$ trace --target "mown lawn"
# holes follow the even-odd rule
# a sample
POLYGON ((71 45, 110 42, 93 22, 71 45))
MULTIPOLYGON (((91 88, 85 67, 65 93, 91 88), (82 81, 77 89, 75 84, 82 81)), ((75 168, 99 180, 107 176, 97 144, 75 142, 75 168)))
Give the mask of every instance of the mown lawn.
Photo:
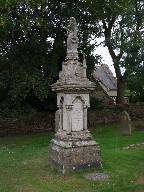
POLYGON ((41 133, 28 135, 18 136, 9 137, 0 139, 0 192, 70 192, 144 192, 144 148, 131 149, 126 151, 120 149, 123 147, 125 147, 131 144, 140 143, 144 142, 144 131, 139 132, 135 130, 135 124, 144 124, 144 120, 140 120, 142 121, 133 122, 133 128, 131 136, 125 136, 121 135, 120 125, 116 124, 112 125, 107 125, 96 128, 91 128, 90 130, 92 134, 94 139, 100 144, 101 152, 101 158, 103 167, 99 170, 93 169, 88 169, 81 172, 76 173, 72 173, 63 175, 58 172, 50 167, 47 161, 48 151, 48 146, 50 142, 54 135, 53 133, 41 133), (91 181, 84 178, 84 174, 91 172, 100 172, 108 174, 111 178, 107 181, 91 181))

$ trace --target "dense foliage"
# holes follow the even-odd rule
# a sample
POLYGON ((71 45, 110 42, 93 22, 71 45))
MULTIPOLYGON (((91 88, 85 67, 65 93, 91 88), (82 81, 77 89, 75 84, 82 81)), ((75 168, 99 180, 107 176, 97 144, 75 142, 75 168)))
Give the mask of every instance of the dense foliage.
POLYGON ((128 92, 127 94, 130 98, 130 102, 143 102, 144 100, 144 67, 142 66, 140 67, 133 73, 127 78, 127 89, 128 87, 127 92, 128 92))
MULTIPOLYGON (((111 0, 106 0, 104 1, 100 0, 95 1, 91 1, 91 6, 89 6, 89 10, 97 22, 97 26, 99 29, 99 36, 104 38, 103 45, 107 47, 112 58, 116 74, 117 80, 117 87, 118 91, 117 102, 122 104, 124 101, 124 92, 126 85, 130 85, 129 84, 130 77, 134 75, 138 82, 139 80, 137 71, 143 70, 144 52, 144 1, 140 0, 117 0, 119 1, 111 0)), ((95 33, 97 38, 97 33, 95 33)))
POLYGON ((86 55, 88 67, 88 74, 90 75, 93 70, 97 58, 92 55, 93 47, 90 43, 91 25, 86 25, 87 19, 91 20, 85 12, 81 12, 83 4, 78 1, 69 2, 67 1, 46 1, 42 0, 36 1, 18 1, 10 0, 10 1, 1 1, 1 23, 0 21, 1 29, 1 46, 0 50, 1 54, 0 67, 0 88, 1 92, 0 96, 1 102, 1 109, 19 108, 23 105, 29 104, 33 107, 40 109, 50 109, 54 107, 50 105, 55 101, 55 96, 50 89, 50 85, 57 80, 59 71, 64 60, 66 52, 66 28, 70 16, 73 16, 77 18, 79 29, 79 49, 80 59, 82 59, 82 51, 86 55))
POLYGON ((116 73, 118 85, 118 103, 122 103, 124 94, 125 85, 128 85, 130 90, 132 83, 128 83, 127 79, 131 82, 136 78, 138 82, 137 74, 142 73, 143 67, 143 48, 144 44, 143 33, 143 10, 144 4, 142 0, 116 0, 94 0, 90 1, 80 0, 75 0, 71 1, 65 0, 60 1, 56 0, 39 0, 35 1, 19 0, 1 0, 0 5, 0 16, 1 14, 0 25, 1 29, 0 34, 0 43, 1 41, 0 53, 1 57, 0 62, 0 110, 21 109, 22 105, 24 108, 30 106, 37 109, 52 109, 55 104, 55 94, 51 93, 50 85, 57 80, 59 71, 66 54, 66 27, 71 16, 75 17, 77 21, 79 29, 79 51, 80 61, 84 52, 86 55, 88 69, 87 71, 89 76, 92 72, 97 61, 97 57, 93 55, 93 51, 97 44, 91 44, 91 38, 100 37, 104 37, 103 45, 107 46, 113 61, 116 73), (121 70, 124 69, 124 74, 121 70))

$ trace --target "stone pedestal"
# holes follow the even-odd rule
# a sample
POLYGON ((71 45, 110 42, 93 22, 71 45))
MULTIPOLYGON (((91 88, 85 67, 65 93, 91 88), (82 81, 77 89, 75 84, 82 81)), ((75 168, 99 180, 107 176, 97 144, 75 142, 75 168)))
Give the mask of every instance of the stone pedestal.
POLYGON ((61 172, 64 173, 66 172, 77 171, 90 167, 96 167, 96 168, 101 166, 100 157, 100 150, 98 145, 92 138, 89 132, 87 131, 83 131, 79 132, 73 132, 72 134, 63 136, 59 133, 51 142, 50 146, 49 147, 49 160, 50 164, 61 172))
POLYGON ((100 158, 100 150, 98 144, 93 140, 91 135, 87 129, 87 108, 90 107, 89 98, 89 92, 95 89, 95 85, 87 79, 86 74, 86 62, 85 57, 83 63, 78 62, 78 55, 77 48, 78 46, 77 29, 76 23, 74 18, 71 18, 70 23, 68 27, 68 35, 67 44, 68 44, 66 61, 62 64, 62 70, 59 74, 59 80, 52 85, 52 90, 57 92, 57 106, 59 110, 56 113, 56 118, 55 116, 56 124, 56 128, 55 126, 56 133, 54 138, 51 142, 49 148, 49 161, 51 165, 59 170, 63 173, 76 170, 81 170, 87 167, 101 167, 100 158))

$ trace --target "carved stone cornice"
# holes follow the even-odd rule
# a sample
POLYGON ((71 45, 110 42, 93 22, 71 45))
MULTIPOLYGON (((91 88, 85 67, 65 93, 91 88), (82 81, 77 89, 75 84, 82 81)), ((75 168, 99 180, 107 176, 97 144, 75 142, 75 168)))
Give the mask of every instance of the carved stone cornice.
POLYGON ((90 85, 92 86, 86 86, 78 85, 80 86, 76 85, 68 85, 56 86, 58 85, 54 86, 53 84, 52 89, 52 91, 60 92, 64 92, 67 93, 65 92, 72 93, 82 93, 80 92, 84 93, 88 93, 94 90, 95 88, 95 86, 90 85))

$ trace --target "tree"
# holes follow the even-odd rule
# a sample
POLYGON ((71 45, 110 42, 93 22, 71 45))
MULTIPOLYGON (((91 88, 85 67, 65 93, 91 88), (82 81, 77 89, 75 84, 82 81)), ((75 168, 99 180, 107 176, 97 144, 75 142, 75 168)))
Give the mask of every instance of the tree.
POLYGON ((142 34, 143 34, 144 23, 143 19, 144 3, 142 0, 131 0, 133 1, 125 0, 117 0, 119 1, 111 0, 107 0, 103 1, 97 0, 99 1, 91 1, 91 6, 89 6, 89 11, 93 16, 96 22, 96 26, 99 28, 99 32, 94 33, 96 37, 104 37, 105 39, 103 43, 107 47, 112 58, 116 74, 117 80, 117 103, 124 103, 124 93, 126 82, 128 78, 132 74, 133 74, 135 70, 143 65, 142 60, 143 62, 144 39, 142 34))
POLYGON ((143 6, 144 4, 142 0, 117 0, 97 0, 87 1, 75 0, 71 1, 65 0, 51 0, 47 1, 45 0, 31 1, 11 0, 7 1, 5 0, 1 2, 0 12, 1 16, 0 24, 1 28, 0 37, 1 44, 0 53, 1 57, 0 64, 0 73, 1 105, 5 104, 9 104, 12 108, 16 106, 28 103, 29 98, 33 99, 34 98, 40 102, 43 101, 50 104, 51 102, 52 94, 50 90, 50 85, 57 80, 59 71, 66 54, 66 27, 71 16, 75 17, 77 21, 79 29, 79 50, 80 60, 82 60, 83 51, 86 55, 89 76, 92 72, 97 61, 92 52, 95 46, 90 44, 92 36, 101 37, 105 37, 104 46, 107 46, 114 63, 117 78, 118 92, 118 98, 117 103, 123 103, 124 90, 127 79, 142 65, 143 57, 142 59, 143 46, 144 46, 142 33, 143 23, 143 6), (126 69, 123 74, 121 69, 126 69))
POLYGON ((133 102, 143 102, 144 100, 144 67, 142 66, 138 68, 135 72, 131 74, 132 75, 128 77, 127 81, 126 86, 129 91, 130 101, 133 102))
POLYGON ((65 0, 60 1, 56 0, 44 1, 46 0, 31 1, 23 0, 25 1, 8 0, 10 1, 2 0, 0 9, 1 19, 0 23, 1 27, 1 45, 0 52, 1 56, 0 65, 0 87, 2 96, 1 97, 1 106, 6 104, 12 108, 28 103, 30 97, 30 101, 35 99, 40 102, 44 100, 50 104, 52 100, 49 101, 52 95, 50 85, 57 80, 59 70, 61 69, 61 65, 64 60, 66 53, 66 28, 69 18, 72 16, 76 17, 79 28, 79 37, 80 41, 79 46, 80 59, 82 59, 82 51, 86 54, 88 62, 88 75, 93 71, 96 59, 92 54, 93 47, 90 43, 90 32, 91 25, 86 25, 86 18, 90 20, 90 16, 87 15, 87 12, 80 12, 85 9, 84 3, 75 0, 72 2, 65 0))

